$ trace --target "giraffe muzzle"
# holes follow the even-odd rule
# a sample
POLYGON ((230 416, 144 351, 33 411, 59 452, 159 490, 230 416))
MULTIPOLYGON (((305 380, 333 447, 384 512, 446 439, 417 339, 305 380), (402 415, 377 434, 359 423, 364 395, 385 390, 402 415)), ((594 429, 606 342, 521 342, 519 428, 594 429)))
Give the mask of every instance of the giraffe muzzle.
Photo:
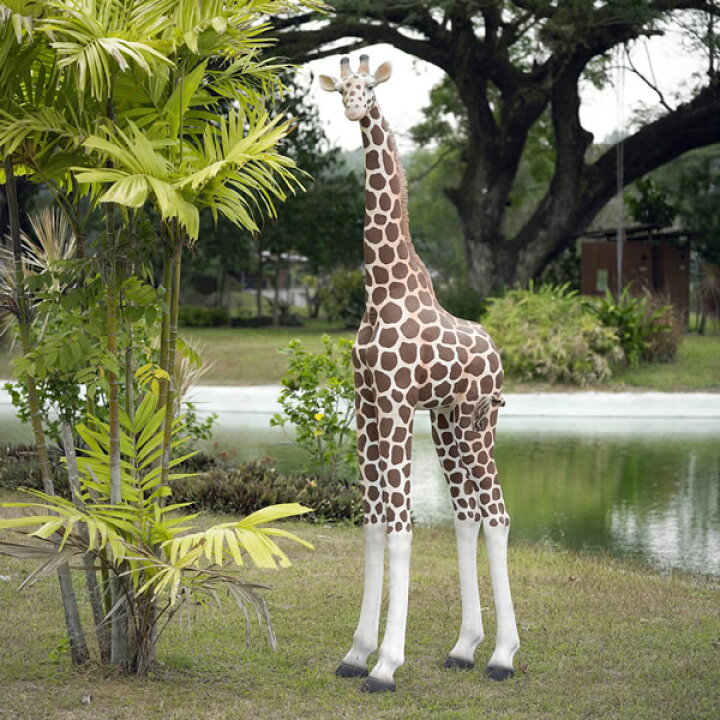
POLYGON ((361 107, 350 107, 345 109, 345 114, 348 119, 352 121, 356 121, 360 120, 364 117, 365 113, 365 108, 361 107))

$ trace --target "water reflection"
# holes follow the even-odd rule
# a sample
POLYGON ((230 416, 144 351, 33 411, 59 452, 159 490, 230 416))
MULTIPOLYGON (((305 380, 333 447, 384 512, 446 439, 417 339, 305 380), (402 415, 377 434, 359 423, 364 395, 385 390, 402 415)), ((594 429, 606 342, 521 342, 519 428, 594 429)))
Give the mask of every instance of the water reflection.
MULTIPOLYGON (((717 439, 720 428, 717 420, 645 420, 515 418, 503 418, 498 439, 497 459, 515 538, 553 543, 570 548, 601 550, 620 556, 632 557, 657 566, 720 575, 720 444, 717 439)), ((268 427, 269 412, 225 414, 215 433, 216 447, 240 461, 266 454, 276 457, 282 470, 296 470, 303 455, 281 429, 268 427)), ((417 521, 426 524, 452 523, 450 499, 431 441, 427 414, 417 417, 413 451, 413 513, 417 521)), ((3 442, 30 442, 30 433, 5 412, 0 417, 0 437, 3 442)))
POLYGON ((636 557, 663 567, 674 567, 720 575, 720 448, 714 438, 591 437, 549 436, 520 437, 511 435, 501 439, 498 448, 498 462, 503 474, 507 503, 513 516, 515 533, 526 538, 547 540, 574 548, 604 549, 616 555, 636 557))

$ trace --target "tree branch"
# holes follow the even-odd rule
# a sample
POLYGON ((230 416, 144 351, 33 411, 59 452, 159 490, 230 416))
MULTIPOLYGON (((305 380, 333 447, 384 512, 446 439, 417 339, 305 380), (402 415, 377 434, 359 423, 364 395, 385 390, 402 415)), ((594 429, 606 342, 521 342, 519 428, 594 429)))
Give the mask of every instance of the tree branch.
MULTIPOLYGON (((702 90, 690 101, 642 128, 624 140, 624 179, 626 185, 692 149, 720 142, 720 80, 716 80, 702 90)), ((587 168, 586 177, 588 182, 587 203, 589 207, 601 206, 614 195, 615 181, 615 147, 613 146, 587 168)))
POLYGON ((423 180, 426 177, 437 167, 444 161, 447 156, 453 152, 459 152, 460 148, 454 145, 450 145, 445 147, 442 152, 439 152, 430 166, 421 172, 406 179, 409 187, 412 187, 423 180))
MULTIPOLYGON (((574 234, 585 229, 601 209, 617 192, 616 149, 614 144, 593 163, 585 165, 581 175, 575 182, 576 191, 569 196, 551 187, 516 239, 519 248, 525 242, 525 250, 520 253, 520 263, 528 266, 525 275, 529 278, 534 274, 531 267, 542 267, 572 243, 574 234), (539 233, 532 228, 541 228, 539 233)), ((624 157, 623 181, 625 186, 690 150, 720 142, 720 124, 716 121, 720 112, 720 81, 716 80, 705 88, 692 100, 644 127, 623 141, 624 157)))
POLYGON ((383 42, 391 44, 401 50, 446 70, 450 67, 450 60, 444 48, 427 40, 419 40, 405 35, 397 28, 373 22, 365 22, 338 18, 320 28, 309 30, 298 29, 281 32, 277 34, 278 43, 274 48, 296 62, 308 62, 338 52, 336 49, 324 47, 330 43, 345 38, 358 38, 355 42, 347 43, 345 47, 360 48, 371 44, 383 42))
POLYGON ((657 86, 641 73, 633 63, 629 53, 626 51, 626 56, 628 63, 628 68, 652 90, 657 94, 660 104, 669 112, 673 112, 674 110, 667 102, 663 94, 657 86))

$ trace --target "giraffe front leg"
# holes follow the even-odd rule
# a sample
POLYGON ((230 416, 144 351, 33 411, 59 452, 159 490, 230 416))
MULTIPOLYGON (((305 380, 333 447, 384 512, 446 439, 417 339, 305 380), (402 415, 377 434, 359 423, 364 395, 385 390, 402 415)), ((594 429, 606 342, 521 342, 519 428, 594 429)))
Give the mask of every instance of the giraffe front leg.
POLYGON ((360 617, 351 648, 335 671, 338 677, 364 677, 368 676, 367 657, 378 649, 378 634, 383 582, 386 527, 384 523, 373 524, 366 524, 364 528, 365 561, 364 588, 360 617))
POLYGON ((363 692, 395 691, 394 673, 404 662, 404 653, 409 587, 409 573, 412 537, 412 531, 405 529, 398 531, 390 529, 388 534, 389 576, 389 602, 385 634, 380 648, 378 660, 361 688, 363 692))
POLYGON ((386 412, 379 411, 380 465, 383 481, 382 495, 387 525, 387 537, 389 584, 389 598, 385 634, 379 650, 378 661, 360 690, 364 692, 395 691, 394 673, 404 662, 405 639, 408 604, 410 559, 412 540, 412 528, 410 520, 410 464, 412 421, 413 411, 407 404, 386 412))
POLYGON ((356 418, 359 464, 363 488, 364 538, 364 588, 360 616, 351 648, 334 672, 340 677, 364 677, 368 676, 367 657, 377 650, 383 584, 386 525, 379 463, 380 449, 376 408, 370 398, 372 394, 371 386, 364 374, 356 370, 356 418))

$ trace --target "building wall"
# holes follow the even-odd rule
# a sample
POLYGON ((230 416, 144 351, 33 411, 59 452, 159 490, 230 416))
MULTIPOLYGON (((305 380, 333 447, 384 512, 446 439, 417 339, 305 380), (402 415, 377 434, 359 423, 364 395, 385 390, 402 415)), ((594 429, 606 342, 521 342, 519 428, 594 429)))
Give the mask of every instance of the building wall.
MULTIPOLYGON (((678 312, 687 317, 689 306, 689 249, 634 241, 623 243, 622 280, 623 287, 630 285, 632 292, 641 292, 646 289, 667 296, 678 312)), ((582 244, 581 259, 581 292, 587 295, 604 295, 606 290, 616 291, 617 281, 616 243, 612 242, 586 242, 582 244)))

